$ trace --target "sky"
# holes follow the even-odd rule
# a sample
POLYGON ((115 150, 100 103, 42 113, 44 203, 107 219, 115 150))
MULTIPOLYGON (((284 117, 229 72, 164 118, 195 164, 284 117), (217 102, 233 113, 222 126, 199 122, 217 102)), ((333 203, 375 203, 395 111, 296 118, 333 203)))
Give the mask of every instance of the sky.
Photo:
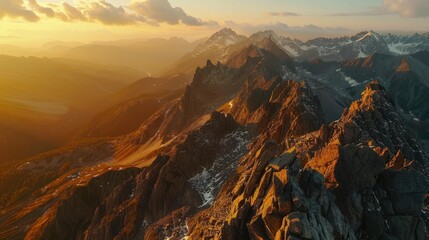
POLYGON ((229 27, 240 33, 247 35, 257 31, 271 29, 282 35, 296 38, 305 39, 321 36, 337 36, 348 35, 365 30, 399 33, 429 32, 429 0, 260 0, 0 0, 0 44, 10 44, 26 46, 37 46, 50 41, 85 42, 134 38, 145 38, 178 36, 191 40, 202 38, 224 27, 229 27))

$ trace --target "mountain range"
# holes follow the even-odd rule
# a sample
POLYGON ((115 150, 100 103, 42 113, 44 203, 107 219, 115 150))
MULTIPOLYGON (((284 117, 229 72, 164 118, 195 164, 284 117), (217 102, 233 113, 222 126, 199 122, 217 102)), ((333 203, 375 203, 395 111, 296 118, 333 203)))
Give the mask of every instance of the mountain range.
POLYGON ((278 36, 272 31, 259 32, 248 37, 239 35, 230 29, 222 29, 173 64, 162 78, 143 78, 113 95, 115 104, 100 113, 76 134, 76 141, 63 147, 11 165, 0 171, 0 239, 282 239, 428 239, 429 215, 428 198, 429 184, 428 123, 429 57, 427 35, 398 36, 364 32, 351 37, 312 40, 305 42, 278 36), (148 83, 164 86, 152 95, 144 91, 148 83))
POLYGON ((56 41, 47 43, 38 48, 26 48, 9 45, 0 45, 0 54, 15 56, 34 56, 42 58, 46 57, 51 58, 63 58, 87 62, 104 65, 111 65, 132 68, 142 72, 141 77, 152 75, 157 76, 161 75, 165 70, 179 58, 193 49, 199 44, 201 40, 189 42, 182 38, 173 37, 168 39, 161 38, 143 39, 135 39, 112 41, 101 41, 88 43, 56 41))
POLYGON ((265 38, 270 37, 272 41, 286 53, 299 61, 310 61, 316 59, 321 59, 325 61, 340 61, 366 57, 374 53, 382 53, 390 55, 398 55, 411 54, 423 51, 429 51, 429 34, 399 35, 385 34, 381 34, 371 31, 361 32, 353 36, 342 37, 338 38, 318 38, 305 41, 279 36, 272 31, 266 31, 258 32, 248 37, 239 35, 230 29, 226 28, 213 35, 206 41, 202 43, 193 51, 183 57, 176 65, 175 71, 187 72, 192 71, 196 63, 200 66, 204 65, 204 60, 220 61, 224 63, 228 56, 250 44, 258 45, 265 38), (196 62, 191 67, 191 62, 196 62))

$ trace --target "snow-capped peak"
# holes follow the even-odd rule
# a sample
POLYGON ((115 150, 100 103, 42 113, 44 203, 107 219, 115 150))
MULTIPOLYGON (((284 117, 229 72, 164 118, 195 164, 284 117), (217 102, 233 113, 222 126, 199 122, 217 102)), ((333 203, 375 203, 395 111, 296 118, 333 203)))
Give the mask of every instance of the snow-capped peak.
POLYGON ((363 32, 359 33, 353 37, 356 39, 356 38, 358 39, 354 41, 356 42, 360 42, 366 39, 371 37, 376 40, 378 41, 383 37, 377 33, 373 31, 369 31, 367 32, 363 32))
POLYGON ((267 38, 270 38, 277 42, 279 42, 279 37, 274 31, 270 30, 265 30, 267 31, 260 31, 251 35, 249 39, 253 42, 259 42, 267 38))
POLYGON ((193 55, 195 56, 204 53, 212 51, 214 49, 216 50, 223 49, 231 45, 237 44, 247 39, 247 37, 240 35, 239 35, 231 29, 229 28, 225 28, 213 34, 208 40, 201 44, 193 51, 193 55))
POLYGON ((327 61, 338 61, 366 57, 374 53, 378 53, 400 55, 415 53, 424 50, 429 50, 429 33, 419 33, 411 35, 404 35, 382 34, 372 31, 364 31, 351 36, 346 36, 338 38, 318 38, 306 41, 302 41, 281 36, 270 30, 257 32, 248 37, 239 35, 230 28, 225 28, 213 34, 206 42, 199 45, 192 53, 193 56, 198 56, 202 54, 208 54, 212 56, 217 56, 216 60, 222 61, 226 59, 237 50, 250 44, 260 48, 265 48, 276 45, 289 55, 301 60, 311 60, 316 58, 320 58, 327 61))
POLYGON ((224 46, 228 46, 234 44, 236 44, 244 40, 246 37, 239 35, 231 29, 229 28, 225 28, 221 30, 212 35, 207 41, 206 43, 211 44, 218 44, 224 46))

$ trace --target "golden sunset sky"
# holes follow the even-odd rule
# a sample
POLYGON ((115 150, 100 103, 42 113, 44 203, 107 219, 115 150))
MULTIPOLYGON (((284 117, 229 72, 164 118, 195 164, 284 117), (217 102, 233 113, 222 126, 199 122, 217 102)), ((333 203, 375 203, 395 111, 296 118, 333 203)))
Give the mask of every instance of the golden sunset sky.
POLYGON ((261 30, 271 29, 283 35, 305 39, 318 36, 337 36, 351 34, 365 30, 373 30, 383 32, 403 32, 408 33, 429 31, 429 1, 424 0, 305 0, 165 0, 60 0, 0 0, 0 44, 10 44, 22 46, 37 46, 50 41, 83 42, 102 41, 132 38, 145 38, 177 36, 192 40, 207 36, 223 27, 230 27, 242 34, 248 34, 261 30))

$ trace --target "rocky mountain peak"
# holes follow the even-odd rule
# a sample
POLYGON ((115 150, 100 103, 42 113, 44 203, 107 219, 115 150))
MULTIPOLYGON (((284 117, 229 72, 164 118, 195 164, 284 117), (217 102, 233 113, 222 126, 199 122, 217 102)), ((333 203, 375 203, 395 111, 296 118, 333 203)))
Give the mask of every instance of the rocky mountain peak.
POLYGON ((267 51, 276 57, 282 62, 286 64, 290 69, 294 69, 294 64, 291 58, 287 52, 282 48, 280 43, 278 39, 277 40, 273 37, 269 36, 262 39, 260 42, 256 43, 257 46, 267 51))
POLYGON ((210 39, 214 39, 219 38, 232 36, 236 37, 239 36, 235 31, 230 28, 224 28, 215 33, 211 35, 210 39))
POLYGON ((368 146, 375 147, 386 148, 390 149, 390 158, 400 150, 403 152, 407 159, 417 160, 424 162, 423 157, 415 140, 405 127, 403 122, 395 108, 394 103, 383 86, 377 81, 373 81, 368 84, 363 92, 360 100, 353 102, 349 109, 343 115, 339 122, 335 124, 335 133, 343 144, 355 142, 365 142, 368 146), (360 133, 356 131, 357 129, 360 133))
POLYGON ((375 80, 366 85, 365 89, 362 93, 362 99, 359 101, 354 102, 350 108, 350 111, 355 111, 353 110, 359 109, 359 111, 361 111, 365 109, 369 109, 380 108, 377 110, 391 110, 389 109, 380 109, 390 102, 390 100, 387 93, 385 89, 380 83, 378 80, 375 80))
POLYGON ((214 45, 216 44, 222 46, 227 46, 231 45, 236 44, 246 39, 246 37, 241 35, 238 35, 236 32, 229 28, 225 28, 213 34, 204 44, 205 45, 214 45))
POLYGON ((407 160, 415 160, 423 164, 427 162, 426 157, 421 153, 419 145, 413 136, 405 126, 403 121, 396 110, 393 102, 384 88, 378 81, 371 81, 366 87, 361 95, 361 99, 354 101, 348 109, 346 109, 340 119, 327 126, 322 127, 316 135, 306 136, 299 140, 297 146, 298 151, 303 153, 311 158, 315 152, 332 143, 344 145, 353 144, 367 146, 377 151, 386 161, 390 161, 396 154, 400 150, 407 160), (314 142, 308 146, 308 141, 314 142))
POLYGON ((262 31, 252 34, 249 38, 251 42, 256 43, 263 41, 265 39, 269 38, 276 42, 280 42, 279 37, 274 31, 270 30, 265 30, 267 31, 262 31))
POLYGON ((382 40, 382 36, 379 34, 371 30, 372 31, 367 31, 361 32, 350 38, 353 40, 357 42, 363 41, 367 39, 373 39, 377 41, 378 41, 382 40))
POLYGON ((248 62, 249 58, 260 58, 264 57, 265 53, 258 47, 253 44, 250 44, 249 46, 245 48, 237 54, 229 59, 227 62, 227 65, 236 68, 240 67, 244 65, 248 62))

